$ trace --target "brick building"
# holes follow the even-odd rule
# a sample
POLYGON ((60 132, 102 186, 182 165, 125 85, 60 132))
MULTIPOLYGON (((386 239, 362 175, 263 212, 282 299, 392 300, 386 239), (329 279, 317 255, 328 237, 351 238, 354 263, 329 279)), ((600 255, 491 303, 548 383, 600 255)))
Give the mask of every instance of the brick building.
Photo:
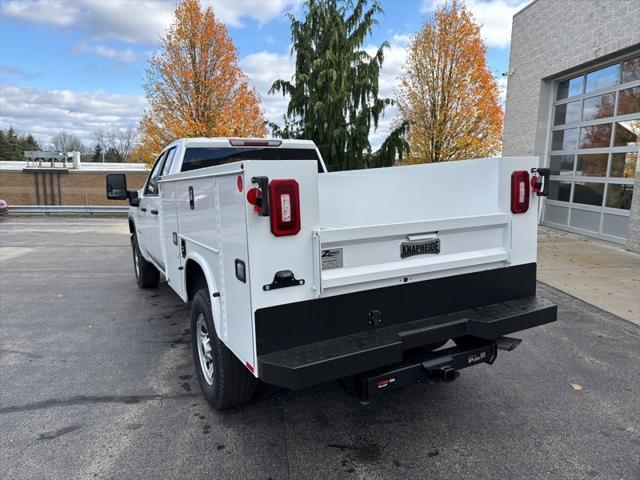
POLYGON ((0 162, 0 198, 6 200, 9 205, 63 205, 84 206, 128 204, 127 202, 111 201, 106 199, 106 174, 111 173, 123 173, 127 174, 128 189, 138 189, 142 187, 148 175, 148 167, 143 164, 111 163, 83 163, 79 169, 60 167, 28 167, 25 161, 0 162))
POLYGON ((538 155, 552 171, 550 196, 545 202, 542 219, 543 224, 623 244, 630 250, 640 252, 640 178, 638 159, 640 148, 640 0, 536 0, 514 15, 513 22, 503 141, 503 155, 538 155))

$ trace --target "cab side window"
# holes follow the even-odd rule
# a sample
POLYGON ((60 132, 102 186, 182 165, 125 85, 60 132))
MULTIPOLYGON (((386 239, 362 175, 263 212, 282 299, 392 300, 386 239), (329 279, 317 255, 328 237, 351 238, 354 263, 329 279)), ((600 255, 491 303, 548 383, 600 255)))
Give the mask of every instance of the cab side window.
POLYGON ((177 149, 178 148, 174 147, 169 150, 168 150, 162 171, 160 176, 163 177, 169 174, 170 171, 174 160, 177 149))
POLYGON ((149 176, 144 192, 145 196, 153 195, 157 195, 158 193, 157 183, 159 179, 160 175, 167 152, 163 152, 158 158, 155 163, 149 176))

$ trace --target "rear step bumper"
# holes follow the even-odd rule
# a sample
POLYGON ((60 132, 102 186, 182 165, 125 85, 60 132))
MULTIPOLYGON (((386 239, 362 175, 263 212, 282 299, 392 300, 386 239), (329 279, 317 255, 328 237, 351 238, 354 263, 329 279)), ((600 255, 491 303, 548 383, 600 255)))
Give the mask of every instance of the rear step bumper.
POLYGON ((405 362, 404 353, 409 350, 452 338, 469 335, 479 339, 488 340, 495 350, 498 338, 508 334, 555 321, 557 314, 557 307, 549 301, 535 297, 527 297, 519 299, 382 328, 375 328, 365 332, 260 355, 258 361, 260 377, 264 382, 293 389, 299 389, 405 362))

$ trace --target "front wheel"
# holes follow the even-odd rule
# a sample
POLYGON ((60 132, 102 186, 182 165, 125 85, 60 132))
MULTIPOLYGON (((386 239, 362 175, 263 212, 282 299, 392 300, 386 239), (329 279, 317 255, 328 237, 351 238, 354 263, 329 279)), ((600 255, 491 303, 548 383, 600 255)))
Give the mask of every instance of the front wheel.
POLYGON ((235 407, 250 400, 254 393, 256 386, 256 379, 224 344, 218 337, 214 329, 211 304, 208 289, 203 288, 194 295, 191 312, 192 352, 199 383, 202 391, 206 399, 213 408, 220 410, 235 407))
POLYGON ((140 251, 136 235, 132 235, 131 240, 133 256, 134 269, 137 283, 139 287, 144 289, 157 287, 160 279, 160 273, 154 265, 145 260, 140 251))

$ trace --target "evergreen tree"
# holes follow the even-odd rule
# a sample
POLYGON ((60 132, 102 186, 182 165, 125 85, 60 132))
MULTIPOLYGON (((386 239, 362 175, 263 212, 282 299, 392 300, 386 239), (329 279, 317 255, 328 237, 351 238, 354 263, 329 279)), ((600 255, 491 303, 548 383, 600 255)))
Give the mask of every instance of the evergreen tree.
POLYGON ((31 133, 21 137, 21 151, 40 151, 41 149, 40 145, 31 133))
POLYGON ((24 135, 18 136, 12 126, 6 132, 1 130, 0 131, 0 161, 12 161, 21 160, 24 158, 23 151, 36 151, 40 150, 40 146, 31 133, 24 135))
POLYGON ((95 162, 102 162, 102 152, 103 150, 100 144, 96 144, 94 148, 94 152, 92 156, 92 160, 95 162))
POLYGON ((0 150, 0 159, 4 161, 11 161, 22 160, 23 154, 20 148, 20 142, 19 138, 14 129, 10 126, 5 135, 2 146, 0 150))
POLYGON ((105 162, 118 163, 122 162, 122 158, 120 154, 114 147, 109 147, 105 152, 105 162))
POLYGON ((7 136, 5 134, 3 130, 0 130, 0 161, 4 161, 9 160, 6 157, 7 148, 8 144, 7 136))
POLYGON ((339 170, 390 165, 397 157, 401 157, 406 145, 402 139, 403 126, 395 130, 378 151, 372 154, 369 136, 371 128, 376 128, 386 106, 393 104, 390 99, 380 98, 378 81, 387 42, 383 43, 372 57, 363 49, 363 45, 373 26, 377 24, 376 15, 383 13, 378 0, 358 0, 354 2, 341 0, 306 0, 306 16, 300 20, 290 15, 293 45, 292 50, 296 64, 293 81, 278 80, 273 84, 270 93, 278 92, 290 97, 284 126, 271 125, 274 135, 286 138, 301 138, 314 140, 330 170, 339 170))

